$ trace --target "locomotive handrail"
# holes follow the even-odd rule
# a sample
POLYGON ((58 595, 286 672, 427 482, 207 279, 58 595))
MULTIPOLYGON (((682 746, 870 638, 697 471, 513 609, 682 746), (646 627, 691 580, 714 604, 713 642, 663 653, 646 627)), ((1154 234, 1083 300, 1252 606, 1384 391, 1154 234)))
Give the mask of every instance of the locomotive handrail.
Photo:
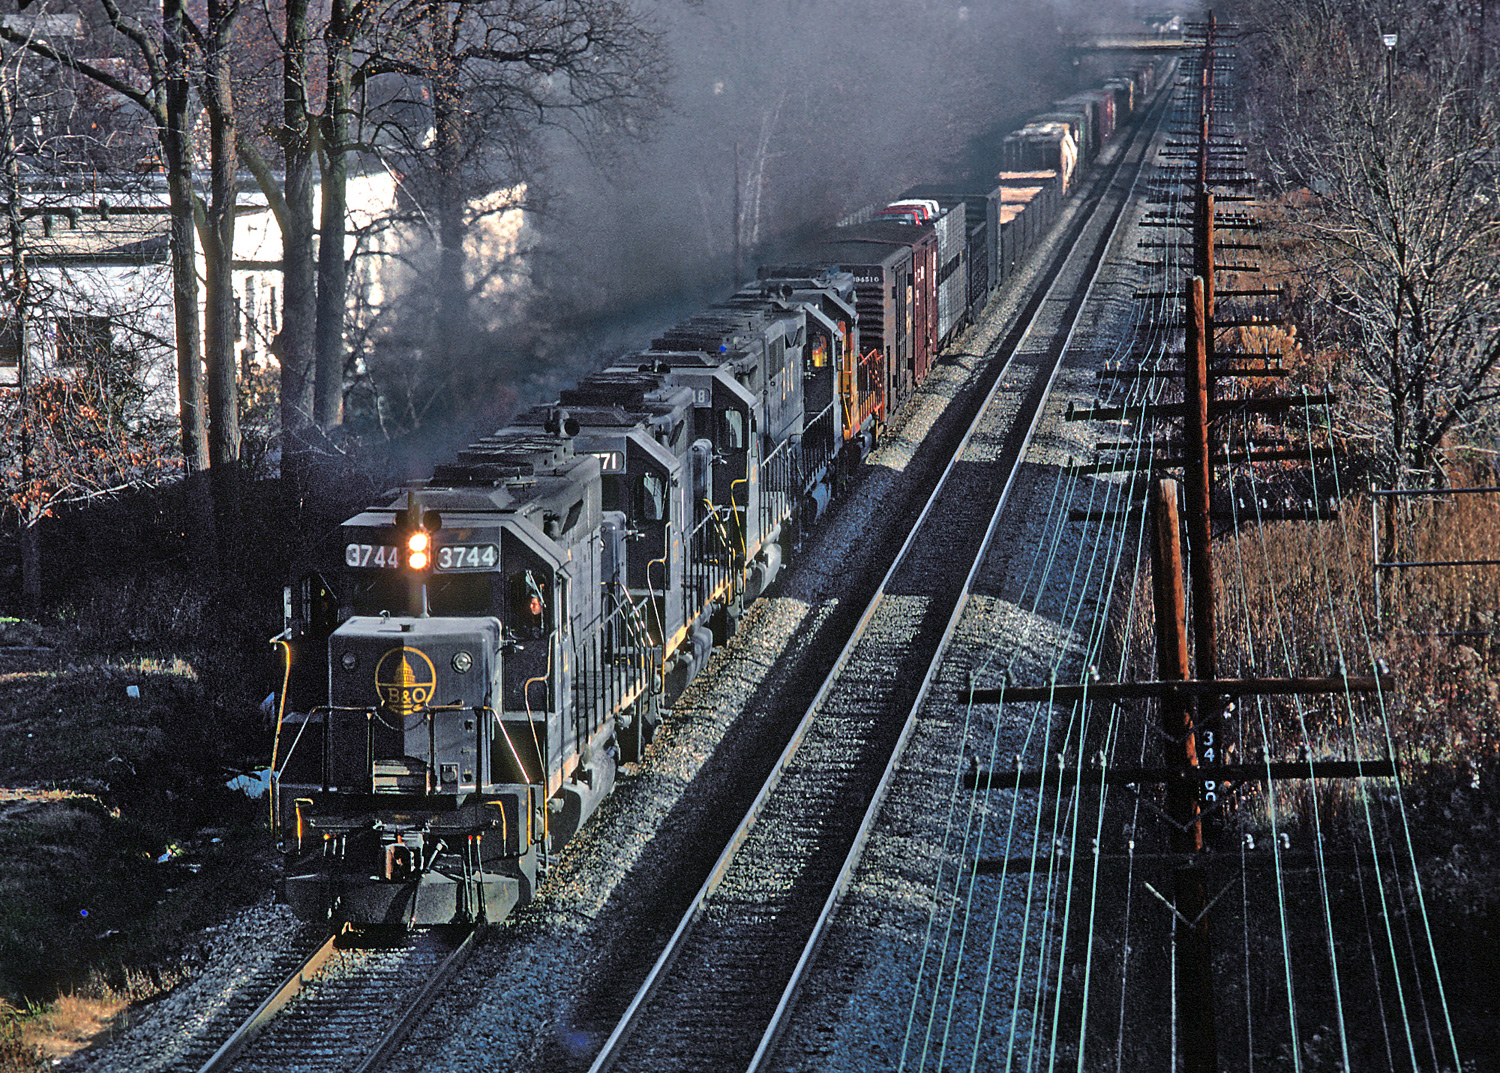
POLYGON ((657 604, 655 587, 651 584, 651 567, 659 562, 663 567, 663 580, 661 592, 661 602, 665 603, 668 586, 668 579, 666 575, 666 565, 670 547, 670 535, 666 528, 663 528, 663 551, 661 557, 647 561, 646 567, 646 586, 650 599, 650 606, 656 617, 663 653, 663 663, 665 662, 667 633, 663 608, 657 604))
POLYGON ((286 700, 292 666, 292 653, 289 641, 290 627, 278 635, 270 639, 270 644, 282 646, 285 658, 283 683, 280 693, 277 722, 273 735, 273 748, 270 766, 272 783, 268 788, 268 799, 269 817, 273 832, 277 828, 276 804, 277 762, 282 722, 285 716, 286 700))
POLYGON ((748 558, 748 544, 745 531, 748 520, 748 477, 730 481, 730 510, 737 523, 740 517, 740 508, 734 496, 734 489, 736 485, 743 484, 747 486, 747 505, 745 509, 745 522, 740 522, 737 527, 739 531, 741 566, 748 558))
POLYGON ((723 523, 721 512, 729 512, 730 508, 720 505, 716 505, 705 498, 704 505, 708 507, 708 512, 704 519, 695 526, 691 535, 696 536, 699 531, 707 528, 711 523, 718 534, 724 551, 732 556, 733 550, 728 532, 723 523))
POLYGON ((773 462, 779 454, 788 449, 795 443, 795 437, 789 437, 776 446, 761 462, 761 467, 763 470, 773 462))

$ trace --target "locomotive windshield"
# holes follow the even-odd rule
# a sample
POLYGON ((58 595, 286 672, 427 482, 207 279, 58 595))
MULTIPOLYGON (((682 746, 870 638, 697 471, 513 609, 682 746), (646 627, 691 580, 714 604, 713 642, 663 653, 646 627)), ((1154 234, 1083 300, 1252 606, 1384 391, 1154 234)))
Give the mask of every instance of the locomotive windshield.
MULTIPOLYGON (((433 616, 485 616, 499 613, 504 606, 503 583, 499 575, 491 573, 432 575, 427 579, 429 611, 433 616)), ((405 575, 381 572, 376 574, 352 575, 348 595, 348 609, 350 614, 376 616, 383 613, 402 614, 409 605, 408 580, 405 575)))

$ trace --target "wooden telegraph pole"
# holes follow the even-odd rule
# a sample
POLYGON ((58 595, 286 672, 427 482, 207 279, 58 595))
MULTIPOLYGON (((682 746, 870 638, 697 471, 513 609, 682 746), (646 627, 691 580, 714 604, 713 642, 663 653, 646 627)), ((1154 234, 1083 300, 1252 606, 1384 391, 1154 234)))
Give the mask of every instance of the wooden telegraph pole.
MULTIPOLYGON (((985 687, 970 685, 971 703, 1115 703, 1134 698, 1154 698, 1166 742, 1164 763, 1157 767, 1050 766, 1045 770, 986 771, 974 764, 963 783, 978 791, 1103 783, 1136 789, 1152 783, 1164 786, 1170 831, 1176 1045, 1184 1073, 1218 1073, 1218 1057, 1206 874, 1223 863, 1202 851, 1213 842, 1223 801, 1244 785, 1294 779, 1394 777, 1397 765, 1390 759, 1262 761, 1252 764, 1226 764, 1220 742, 1225 700, 1251 696, 1371 693, 1391 686, 1386 673, 1356 678, 1345 672, 1319 678, 1220 678, 1212 553, 1212 469, 1215 464, 1319 458, 1319 450, 1213 452, 1213 420, 1231 411, 1270 414, 1334 397, 1216 399, 1216 378, 1284 375, 1286 371, 1245 355, 1232 367, 1217 363, 1214 342, 1215 325, 1258 323, 1256 319, 1215 318, 1216 298, 1273 296, 1266 290, 1215 290, 1216 249, 1255 249, 1253 245, 1215 240, 1216 197, 1209 187, 1249 182, 1210 157, 1216 144, 1234 160, 1234 150, 1214 141, 1215 58, 1222 29, 1210 12, 1202 50, 1184 58, 1188 64, 1201 55, 1201 69, 1186 76, 1190 104, 1199 107, 1198 122, 1180 131, 1197 142, 1169 143, 1191 162, 1159 169, 1169 184, 1189 187, 1190 217, 1161 213, 1144 226, 1188 229, 1192 237, 1194 275, 1186 287, 1185 355, 1182 371, 1111 370, 1106 374, 1119 379, 1182 378, 1182 403, 1069 408, 1069 419, 1154 421, 1181 418, 1182 432, 1178 453, 1139 458, 1139 444, 1109 444, 1109 450, 1130 450, 1131 457, 1071 467, 1074 474, 1181 468, 1182 482, 1163 476, 1150 484, 1151 541, 1158 680, 985 687)), ((1245 214, 1231 214, 1223 223, 1228 230, 1254 231, 1257 223, 1245 214)), ((1258 515, 1315 519, 1322 510, 1312 507, 1294 515, 1263 508, 1258 515)), ((1089 521, 1122 513, 1073 509, 1070 520, 1089 521)), ((1177 248, 1174 242, 1141 242, 1142 247, 1177 248)), ((1224 265, 1224 271, 1256 271, 1255 266, 1224 265)), ((1250 197, 1225 194, 1217 201, 1249 201, 1250 197)))

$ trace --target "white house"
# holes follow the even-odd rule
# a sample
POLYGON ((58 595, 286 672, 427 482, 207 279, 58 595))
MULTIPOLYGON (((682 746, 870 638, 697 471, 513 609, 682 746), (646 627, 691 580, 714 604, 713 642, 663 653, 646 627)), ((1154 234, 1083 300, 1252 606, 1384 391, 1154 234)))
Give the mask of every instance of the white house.
MULTIPOLYGON (((169 253, 167 201, 163 177, 152 176, 127 188, 108 189, 81 179, 54 189, 31 191, 25 211, 22 246, 31 286, 21 309, 0 307, 0 387, 15 387, 19 380, 18 322, 25 317, 31 375, 39 377, 66 372, 112 348, 129 350, 137 362, 138 375, 163 413, 176 413, 175 333, 169 253)), ((281 229, 260 190, 247 178, 241 187, 236 218, 232 283, 239 312, 235 333, 239 369, 246 377, 273 359, 268 346, 281 325, 281 229)), ((349 183, 349 254, 354 252, 355 233, 396 208, 396 180, 384 170, 353 176, 349 183)), ((351 283, 351 305, 363 309, 383 291, 371 262, 362 259, 351 283)), ((0 237, 0 270, 11 279, 14 249, 0 237)), ((204 274, 201 244, 197 252, 200 282, 204 274)))
MULTIPOLYGON (((35 184, 26 194, 23 247, 31 285, 23 307, 32 377, 41 377, 79 367, 103 353, 127 354, 156 414, 175 415, 178 408, 167 205, 164 175, 140 175, 130 186, 104 187, 93 175, 35 184)), ((347 187, 346 256, 353 259, 348 292, 350 337, 384 330, 383 313, 408 285, 426 258, 404 256, 431 244, 431 236, 419 225, 395 223, 401 199, 399 177, 376 165, 350 174, 347 187)), ((249 175, 240 184, 235 233, 232 284, 239 313, 236 324, 237 365, 243 380, 276 367, 270 344, 279 329, 282 312, 281 231, 266 199, 249 175)), ((526 239, 527 223, 520 208, 524 187, 494 194, 473 206, 478 221, 467 236, 470 263, 478 269, 513 255, 526 239)), ((0 389, 18 384, 17 309, 0 307, 0 389)), ((11 278, 13 252, 0 219, 0 276, 11 278)), ((514 285, 503 273, 489 280, 481 302, 514 285)), ((198 252, 200 281, 204 274, 201 246, 198 252)))

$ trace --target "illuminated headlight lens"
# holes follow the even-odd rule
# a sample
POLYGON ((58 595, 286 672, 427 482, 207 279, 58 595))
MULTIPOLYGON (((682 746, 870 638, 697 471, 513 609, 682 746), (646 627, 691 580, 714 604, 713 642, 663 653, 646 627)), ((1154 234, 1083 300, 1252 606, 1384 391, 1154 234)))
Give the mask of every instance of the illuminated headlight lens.
POLYGON ((342 666, 346 672, 351 672, 356 669, 358 662, 358 657, 354 652, 350 651, 343 654, 340 661, 342 666))
POLYGON ((425 551, 412 551, 408 560, 409 567, 414 570, 421 570, 426 569, 429 561, 429 557, 425 551))
POLYGON ((459 651, 452 657, 451 664, 454 670, 459 673, 466 673, 472 668, 472 657, 467 651, 459 651))
POLYGON ((407 540, 407 549, 413 553, 425 553, 430 545, 430 538, 428 533, 421 531, 411 533, 407 540))

